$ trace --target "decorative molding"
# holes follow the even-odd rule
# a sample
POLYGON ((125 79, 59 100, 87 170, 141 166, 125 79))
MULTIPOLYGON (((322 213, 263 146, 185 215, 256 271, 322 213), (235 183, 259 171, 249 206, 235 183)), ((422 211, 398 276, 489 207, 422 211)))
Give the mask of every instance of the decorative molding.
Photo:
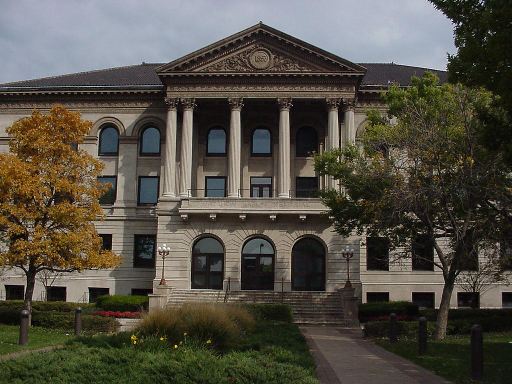
POLYGON ((347 111, 354 111, 357 101, 355 98, 343 98, 343 102, 344 110, 347 111))
POLYGON ((241 222, 245 222, 247 217, 247 215, 245 214, 241 214, 240 213, 239 218, 241 222))
POLYGON ((332 110, 336 110, 338 109, 340 104, 342 101, 342 99, 340 98, 326 98, 326 103, 329 109, 332 110))
POLYGON ((185 109, 193 109, 197 106, 195 103, 195 98, 181 98, 180 101, 184 108, 185 109))
POLYGON ((293 106, 291 98, 278 98, 277 101, 280 109, 282 110, 291 109, 292 105, 293 106))
POLYGON ((299 215, 299 221, 302 222, 306 222, 306 220, 307 216, 305 215, 299 215))
POLYGON ((228 98, 228 102, 232 110, 241 109, 243 106, 243 98, 228 98))
POLYGON ((181 214, 180 217, 183 222, 187 222, 189 219, 189 215, 187 214, 181 214))
POLYGON ((271 222, 275 222, 277 219, 277 215, 273 214, 268 216, 270 217, 269 218, 271 222))
POLYGON ((213 213, 212 213, 210 214, 209 215, 209 220, 215 222, 217 219, 217 214, 213 213))

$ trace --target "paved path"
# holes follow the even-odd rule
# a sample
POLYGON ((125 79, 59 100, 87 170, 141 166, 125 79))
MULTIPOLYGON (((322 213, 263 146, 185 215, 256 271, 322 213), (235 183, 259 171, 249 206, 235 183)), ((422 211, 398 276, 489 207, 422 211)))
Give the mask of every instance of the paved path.
POLYGON ((317 375, 321 384, 381 384, 385 383, 408 384, 441 384, 450 382, 435 375, 429 371, 383 349, 372 342, 363 338, 360 329, 347 329, 332 327, 310 326, 302 326, 301 330, 307 340, 317 365, 317 375))
POLYGON ((34 353, 44 353, 53 351, 59 349, 64 348, 64 345, 60 344, 56 344, 58 345, 53 345, 37 349, 30 349, 14 352, 0 356, 0 361, 2 361, 14 359, 28 355, 34 353))

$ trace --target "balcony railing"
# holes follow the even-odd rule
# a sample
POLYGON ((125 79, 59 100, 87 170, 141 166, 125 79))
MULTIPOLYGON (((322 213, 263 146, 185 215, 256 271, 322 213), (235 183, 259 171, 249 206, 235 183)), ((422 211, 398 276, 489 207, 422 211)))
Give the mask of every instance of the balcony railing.
MULTIPOLYGON (((227 198, 227 190, 223 189, 189 189, 187 193, 187 197, 192 198, 224 199, 227 198)), ((278 192, 274 189, 271 191, 265 191, 250 189, 238 189, 239 198, 263 199, 271 199, 278 198, 278 192)), ((319 199, 319 191, 316 189, 299 189, 297 190, 289 190, 289 194, 290 198, 313 199, 319 199)))

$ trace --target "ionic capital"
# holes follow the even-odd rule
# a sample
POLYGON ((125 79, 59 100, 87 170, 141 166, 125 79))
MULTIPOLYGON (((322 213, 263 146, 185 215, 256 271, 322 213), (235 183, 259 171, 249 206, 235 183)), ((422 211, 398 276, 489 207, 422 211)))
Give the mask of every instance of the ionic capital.
POLYGON ((228 98, 228 102, 232 110, 238 110, 242 109, 243 105, 243 98, 228 98))
POLYGON ((184 109, 193 109, 197 106, 195 103, 195 99, 193 98, 184 98, 180 99, 180 101, 183 106, 184 109))

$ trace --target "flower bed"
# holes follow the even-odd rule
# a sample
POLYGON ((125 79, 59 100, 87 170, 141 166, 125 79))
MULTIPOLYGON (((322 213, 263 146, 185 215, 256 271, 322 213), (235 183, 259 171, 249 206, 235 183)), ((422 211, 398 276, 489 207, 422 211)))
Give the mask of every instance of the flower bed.
POLYGON ((103 317, 124 318, 130 318, 137 319, 141 317, 141 312, 120 311, 98 311, 93 313, 93 315, 95 315, 103 317))

